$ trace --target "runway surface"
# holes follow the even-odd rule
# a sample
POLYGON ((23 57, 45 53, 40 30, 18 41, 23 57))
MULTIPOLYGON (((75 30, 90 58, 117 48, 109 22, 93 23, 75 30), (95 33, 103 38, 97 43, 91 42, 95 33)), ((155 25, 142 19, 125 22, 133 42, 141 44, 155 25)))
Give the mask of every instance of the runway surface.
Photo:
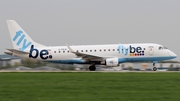
POLYGON ((123 72, 121 73, 126 72, 138 72, 151 73, 165 72, 180 72, 180 71, 79 71, 65 70, 57 70, 59 71, 55 70, 57 71, 49 70, 0 70, 0 72, 123 72))

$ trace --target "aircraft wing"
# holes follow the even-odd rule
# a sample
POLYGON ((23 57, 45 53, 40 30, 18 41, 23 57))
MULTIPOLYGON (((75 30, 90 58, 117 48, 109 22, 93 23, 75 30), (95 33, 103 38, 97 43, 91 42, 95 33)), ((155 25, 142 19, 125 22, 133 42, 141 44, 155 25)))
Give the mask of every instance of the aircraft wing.
POLYGON ((90 60, 101 60, 105 58, 106 57, 102 57, 94 55, 82 53, 73 51, 71 47, 68 45, 67 46, 70 52, 76 54, 77 56, 83 58, 81 59, 90 60))

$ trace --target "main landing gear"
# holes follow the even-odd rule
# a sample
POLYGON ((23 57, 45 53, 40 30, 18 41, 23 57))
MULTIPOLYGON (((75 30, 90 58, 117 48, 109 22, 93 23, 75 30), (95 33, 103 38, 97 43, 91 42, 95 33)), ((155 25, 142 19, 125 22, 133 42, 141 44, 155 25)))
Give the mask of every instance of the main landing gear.
POLYGON ((91 71, 95 71, 96 69, 95 64, 91 64, 89 67, 90 72, 91 71))
POLYGON ((156 71, 157 70, 157 66, 156 68, 155 63, 153 63, 153 71, 156 71))

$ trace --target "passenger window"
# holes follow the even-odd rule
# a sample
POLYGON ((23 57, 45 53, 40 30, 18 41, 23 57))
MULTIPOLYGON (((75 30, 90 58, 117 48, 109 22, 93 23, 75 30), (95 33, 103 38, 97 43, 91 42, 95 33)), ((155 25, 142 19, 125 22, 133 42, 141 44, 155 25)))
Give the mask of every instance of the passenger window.
POLYGON ((53 52, 56 53, 56 51, 53 52))
POLYGON ((96 52, 96 50, 93 51, 96 52))
POLYGON ((110 49, 107 50, 110 51, 110 49))
POLYGON ((65 53, 65 51, 62 52, 65 53))
POLYGON ((88 50, 85 51, 88 52, 88 50))
POLYGON ((106 49, 103 50, 106 51, 106 49))
POLYGON ((70 52, 68 51, 67 51, 68 53, 70 52))
POLYGON ((101 48, 99 51, 101 52, 101 48))
POLYGON ((92 50, 89 51, 92 52, 92 50))
POLYGON ((115 49, 112 50, 115 51, 115 49))
POLYGON ((60 54, 60 51, 59 52, 60 54))
POLYGON ((83 52, 83 50, 80 51, 83 52))

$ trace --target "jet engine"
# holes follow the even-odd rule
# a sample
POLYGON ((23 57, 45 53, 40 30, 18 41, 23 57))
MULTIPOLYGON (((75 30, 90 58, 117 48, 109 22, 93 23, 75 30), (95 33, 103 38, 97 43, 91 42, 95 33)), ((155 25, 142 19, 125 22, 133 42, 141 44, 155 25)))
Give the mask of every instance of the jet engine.
POLYGON ((119 58, 108 58, 110 59, 106 59, 105 62, 106 66, 112 67, 119 66, 118 59, 119 58))

